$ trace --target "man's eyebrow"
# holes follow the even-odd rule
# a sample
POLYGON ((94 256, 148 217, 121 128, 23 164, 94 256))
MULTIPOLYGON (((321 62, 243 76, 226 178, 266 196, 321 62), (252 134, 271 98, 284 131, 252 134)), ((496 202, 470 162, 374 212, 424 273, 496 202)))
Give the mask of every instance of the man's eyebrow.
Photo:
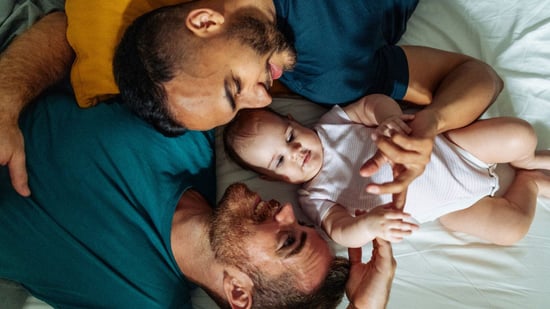
POLYGON ((304 247, 307 239, 307 234, 306 232, 302 232, 302 233, 300 236, 300 242, 296 248, 289 253, 288 257, 290 257, 300 253, 304 247))
POLYGON ((234 97, 231 91, 230 83, 228 79, 225 79, 224 82, 224 87, 226 99, 228 100, 228 102, 234 112, 236 109, 236 103, 234 99, 234 97))

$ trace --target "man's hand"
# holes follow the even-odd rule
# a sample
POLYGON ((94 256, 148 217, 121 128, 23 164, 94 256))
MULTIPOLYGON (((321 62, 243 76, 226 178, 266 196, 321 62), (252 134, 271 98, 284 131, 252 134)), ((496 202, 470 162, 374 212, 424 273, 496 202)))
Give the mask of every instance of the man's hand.
POLYGON ((378 147, 377 153, 362 166, 360 173, 363 177, 367 177, 377 172, 383 164, 389 163, 392 167, 394 180, 391 182, 380 184, 369 184, 366 189, 368 193, 379 194, 383 194, 392 193, 394 206, 398 209, 402 209, 405 203, 407 186, 417 177, 422 174, 427 164, 429 163, 437 130, 437 121, 434 114, 426 110, 416 114, 413 120, 408 123, 412 130, 411 134, 407 136, 399 133, 394 134, 390 137, 375 135, 375 142, 378 147))
POLYGON ((350 302, 348 309, 366 309, 385 308, 388 302, 392 283, 396 267, 396 262, 393 256, 390 243, 376 238, 373 242, 373 248, 371 260, 363 264, 361 259, 362 253, 361 248, 348 248, 348 254, 351 265, 350 274, 346 288, 346 294, 350 302))
POLYGON ((384 136, 391 137, 394 133, 399 133, 407 135, 411 133, 412 130, 406 122, 414 119, 414 115, 403 114, 405 115, 394 116, 388 118, 378 125, 374 133, 380 136, 384 136))
POLYGON ((67 20, 64 12, 57 11, 46 15, 30 28, 15 39, 0 55, 0 164, 8 166, 13 187, 20 194, 24 196, 31 195, 27 184, 28 180, 25 164, 24 140, 18 125, 19 114, 28 103, 34 99, 45 89, 59 81, 68 73, 74 58, 74 53, 66 38, 67 20))
POLYGON ((21 196, 29 196, 31 192, 28 186, 28 178, 25 163, 25 156, 23 136, 17 124, 10 124, 0 120, 0 165, 7 165, 9 169, 11 181, 14 188, 21 196))

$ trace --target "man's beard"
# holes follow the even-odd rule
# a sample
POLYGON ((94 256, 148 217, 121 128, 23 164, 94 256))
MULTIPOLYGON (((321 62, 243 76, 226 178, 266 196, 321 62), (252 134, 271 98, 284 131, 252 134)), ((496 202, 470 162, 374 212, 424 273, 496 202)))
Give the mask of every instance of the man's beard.
POLYGON ((259 197, 248 189, 244 184, 234 184, 226 189, 225 193, 214 214, 211 222, 210 237, 210 243, 217 259, 230 265, 236 266, 248 260, 248 255, 245 249, 247 238, 251 236, 250 227, 254 226, 273 218, 280 208, 280 203, 274 200, 257 202, 259 197))
POLYGON ((260 55, 264 55, 271 52, 283 54, 285 57, 284 70, 290 70, 294 67, 296 60, 296 53, 292 45, 276 27, 274 23, 267 19, 265 15, 254 8, 244 8, 234 13, 229 22, 227 32, 228 38, 236 38, 245 45, 249 46, 253 49, 260 55))

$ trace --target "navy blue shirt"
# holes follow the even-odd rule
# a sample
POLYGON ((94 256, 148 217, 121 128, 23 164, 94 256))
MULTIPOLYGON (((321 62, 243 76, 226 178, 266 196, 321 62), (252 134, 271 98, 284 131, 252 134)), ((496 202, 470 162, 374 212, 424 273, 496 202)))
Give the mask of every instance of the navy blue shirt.
POLYGON ((274 0, 277 14, 278 27, 294 46, 297 52, 297 64, 293 71, 285 72, 280 81, 295 92, 315 102, 329 104, 339 104, 352 102, 369 93, 382 93, 401 100, 406 92, 408 81, 408 64, 404 53, 401 48, 395 45, 405 30, 407 21, 417 5, 418 0, 347 0, 343 1, 325 0, 274 0))

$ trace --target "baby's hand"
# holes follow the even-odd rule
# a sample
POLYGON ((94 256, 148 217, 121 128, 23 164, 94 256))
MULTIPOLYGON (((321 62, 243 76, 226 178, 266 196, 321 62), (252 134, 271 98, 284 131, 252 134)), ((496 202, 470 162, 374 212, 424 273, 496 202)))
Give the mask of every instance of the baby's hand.
POLYGON ((414 115, 410 114, 404 114, 399 116, 393 116, 388 118, 378 125, 376 129, 374 134, 381 136, 385 136, 390 137, 396 133, 400 133, 404 135, 408 135, 413 131, 406 122, 410 121, 410 120, 414 119, 414 115))
POLYGON ((402 241, 404 237, 412 234, 412 232, 418 230, 419 226, 413 223, 404 221, 404 220, 412 218, 410 214, 402 212, 401 210, 396 210, 386 205, 384 206, 380 206, 373 209, 367 213, 360 215, 365 217, 360 219, 363 223, 372 238, 378 237, 391 242, 398 242, 402 241))

